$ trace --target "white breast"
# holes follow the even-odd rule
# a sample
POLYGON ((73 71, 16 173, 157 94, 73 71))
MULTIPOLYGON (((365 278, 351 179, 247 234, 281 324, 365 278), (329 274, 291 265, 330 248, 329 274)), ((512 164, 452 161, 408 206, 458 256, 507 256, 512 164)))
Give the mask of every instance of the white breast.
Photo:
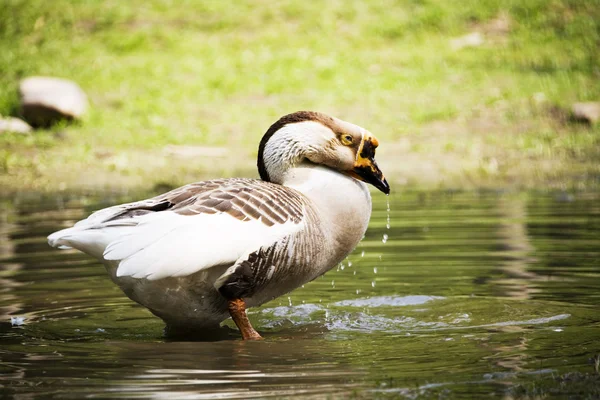
POLYGON ((354 248, 363 237, 368 225, 371 213, 371 197, 366 184, 325 167, 309 164, 304 164, 299 167, 290 169, 286 175, 283 184, 299 191, 311 200, 321 220, 321 225, 326 237, 329 241, 328 247, 333 252, 346 254, 354 248))

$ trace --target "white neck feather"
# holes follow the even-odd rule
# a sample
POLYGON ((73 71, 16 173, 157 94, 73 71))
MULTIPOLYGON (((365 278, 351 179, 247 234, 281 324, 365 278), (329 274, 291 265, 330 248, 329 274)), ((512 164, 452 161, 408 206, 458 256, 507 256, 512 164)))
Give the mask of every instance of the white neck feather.
POLYGON ((313 205, 320 211, 319 215, 328 240, 334 243, 331 248, 349 246, 354 247, 361 239, 367 228, 371 212, 371 198, 368 187, 365 183, 323 166, 314 165, 303 165, 289 169, 284 178, 283 184, 300 192, 310 199, 313 205))
POLYGON ((323 148, 332 137, 332 131, 320 123, 312 121, 306 121, 297 123, 286 125, 275 133, 268 141, 263 152, 263 161, 271 182, 283 185, 286 174, 288 170, 297 166, 311 154, 316 152, 323 148))

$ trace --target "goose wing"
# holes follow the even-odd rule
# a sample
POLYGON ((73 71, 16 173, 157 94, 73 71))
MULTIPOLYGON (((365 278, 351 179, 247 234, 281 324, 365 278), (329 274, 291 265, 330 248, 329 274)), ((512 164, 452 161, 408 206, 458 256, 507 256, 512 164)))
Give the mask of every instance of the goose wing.
POLYGON ((201 182, 188 185, 148 200, 112 207, 98 211, 76 225, 67 240, 66 235, 53 239, 56 243, 77 248, 77 240, 84 241, 85 235, 103 233, 108 239, 102 255, 102 259, 119 262, 117 276, 130 276, 136 278, 159 279, 172 276, 185 276, 218 265, 231 264, 244 255, 270 245, 304 227, 305 199, 300 193, 286 187, 252 179, 229 179, 201 182))

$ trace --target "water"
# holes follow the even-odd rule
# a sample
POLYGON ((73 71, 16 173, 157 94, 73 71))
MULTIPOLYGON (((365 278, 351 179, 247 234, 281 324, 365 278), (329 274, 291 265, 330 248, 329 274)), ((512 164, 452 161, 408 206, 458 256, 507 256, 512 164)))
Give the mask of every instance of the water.
POLYGON ((125 297, 109 280, 100 264, 78 252, 58 251, 47 246, 44 236, 85 216, 94 209, 146 196, 113 194, 36 196, 27 194, 0 202, 0 397, 99 398, 292 398, 406 398, 550 395, 599 396, 600 383, 593 359, 600 354, 600 193, 460 193, 434 192, 393 194, 389 199, 389 213, 386 197, 374 193, 374 214, 365 239, 340 267, 304 287, 251 311, 250 319, 267 340, 243 343, 233 328, 210 342, 164 338, 161 321, 125 297))

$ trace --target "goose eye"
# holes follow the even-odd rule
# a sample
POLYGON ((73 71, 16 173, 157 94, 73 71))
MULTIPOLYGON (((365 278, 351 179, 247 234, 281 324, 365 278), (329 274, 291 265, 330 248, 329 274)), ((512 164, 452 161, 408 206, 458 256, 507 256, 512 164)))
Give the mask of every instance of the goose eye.
POLYGON ((343 135, 341 139, 341 140, 344 145, 348 145, 352 144, 353 140, 353 137, 350 135, 343 135))

